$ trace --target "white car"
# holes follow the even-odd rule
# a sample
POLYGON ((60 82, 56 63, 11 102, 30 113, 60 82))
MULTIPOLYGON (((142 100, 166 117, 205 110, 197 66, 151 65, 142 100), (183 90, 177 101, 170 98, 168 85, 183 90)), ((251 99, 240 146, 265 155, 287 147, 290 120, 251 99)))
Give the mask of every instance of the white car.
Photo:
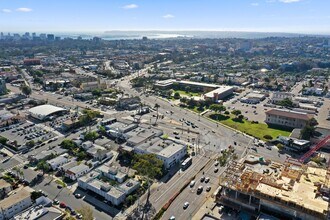
POLYGON ((184 209, 188 208, 189 204, 189 202, 185 202, 183 206, 184 209))
POLYGON ((194 180, 190 182, 190 187, 193 187, 195 185, 195 181, 194 180))

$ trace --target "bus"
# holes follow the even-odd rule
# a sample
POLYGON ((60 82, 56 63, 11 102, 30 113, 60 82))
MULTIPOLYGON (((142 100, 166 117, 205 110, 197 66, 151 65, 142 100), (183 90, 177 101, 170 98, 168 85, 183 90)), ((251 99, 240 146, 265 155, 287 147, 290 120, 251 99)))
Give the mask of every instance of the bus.
POLYGON ((192 158, 190 157, 186 159, 182 162, 181 167, 182 170, 186 170, 192 163, 192 158))
POLYGON ((111 118, 109 119, 108 119, 101 121, 100 125, 101 123, 101 126, 109 125, 114 123, 118 120, 115 118, 111 118))

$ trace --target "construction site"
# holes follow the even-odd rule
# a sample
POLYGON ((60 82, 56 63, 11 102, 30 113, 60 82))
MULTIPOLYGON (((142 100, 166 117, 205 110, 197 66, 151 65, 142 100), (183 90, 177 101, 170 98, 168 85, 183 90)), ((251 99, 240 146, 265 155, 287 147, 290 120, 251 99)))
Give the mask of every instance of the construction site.
POLYGON ((330 187, 330 169, 315 167, 304 164, 297 160, 288 160, 284 163, 279 163, 271 161, 255 155, 248 155, 238 161, 233 161, 229 163, 227 169, 220 177, 220 183, 221 189, 216 196, 216 202, 219 204, 224 204, 236 210, 246 212, 257 219, 259 215, 267 214, 275 219, 328 219, 330 187))

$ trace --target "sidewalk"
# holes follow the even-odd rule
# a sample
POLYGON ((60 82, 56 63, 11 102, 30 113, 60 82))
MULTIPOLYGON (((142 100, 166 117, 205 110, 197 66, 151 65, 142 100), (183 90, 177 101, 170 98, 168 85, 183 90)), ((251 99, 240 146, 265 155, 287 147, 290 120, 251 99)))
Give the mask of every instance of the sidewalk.
POLYGON ((195 220, 201 220, 205 214, 207 214, 216 218, 220 219, 221 217, 221 216, 218 211, 218 208, 216 206, 215 199, 210 196, 207 199, 198 211, 193 217, 192 219, 195 220))

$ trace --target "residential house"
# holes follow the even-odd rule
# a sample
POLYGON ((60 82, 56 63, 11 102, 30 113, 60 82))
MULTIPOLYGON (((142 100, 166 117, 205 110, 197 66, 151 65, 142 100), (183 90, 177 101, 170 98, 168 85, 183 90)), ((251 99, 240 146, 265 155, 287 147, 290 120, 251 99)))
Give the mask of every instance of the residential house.
POLYGON ((78 178, 89 172, 90 170, 89 166, 88 166, 84 164, 79 164, 81 165, 78 165, 69 169, 65 172, 65 177, 69 178, 74 181, 78 178))
POLYGON ((54 171, 58 169, 61 166, 69 162, 68 155, 69 154, 63 154, 65 155, 61 155, 52 159, 48 161, 47 162, 54 171))

